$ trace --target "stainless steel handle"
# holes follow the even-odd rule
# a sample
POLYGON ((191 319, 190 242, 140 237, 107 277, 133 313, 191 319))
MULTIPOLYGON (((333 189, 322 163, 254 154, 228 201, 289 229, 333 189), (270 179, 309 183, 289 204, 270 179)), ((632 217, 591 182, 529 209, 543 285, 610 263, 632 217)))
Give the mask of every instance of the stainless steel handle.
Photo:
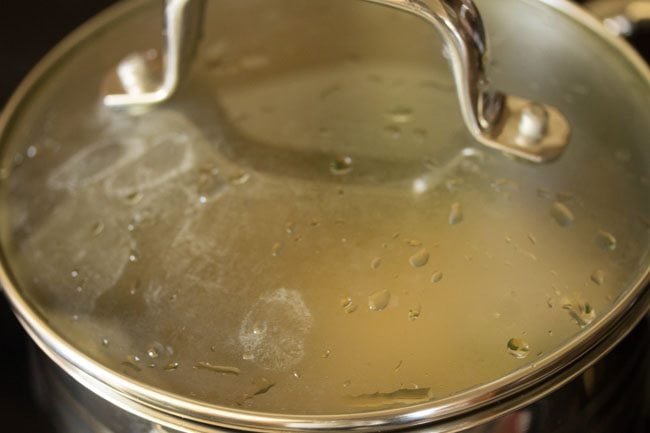
POLYGON ((650 23, 650 0, 590 0, 583 5, 592 13, 601 20, 608 29, 619 36, 628 37, 632 36, 640 25, 650 23))
MULTIPOLYGON (((569 123, 559 111, 552 107, 491 89, 484 68, 487 54, 486 34, 479 11, 471 0, 361 0, 399 9, 418 16, 434 26, 443 39, 450 59, 463 118, 468 130, 476 140, 485 145, 534 162, 550 161, 560 155, 568 143, 570 132, 569 123)), ((128 107, 157 104, 172 97, 181 83, 187 78, 189 66, 198 41, 204 4, 204 0, 166 0, 165 18, 166 38, 165 54, 162 59, 162 75, 156 78, 156 67, 160 68, 161 61, 158 57, 137 54, 126 57, 112 73, 112 83, 121 89, 116 92, 109 91, 104 98, 105 105, 112 107, 128 107)))

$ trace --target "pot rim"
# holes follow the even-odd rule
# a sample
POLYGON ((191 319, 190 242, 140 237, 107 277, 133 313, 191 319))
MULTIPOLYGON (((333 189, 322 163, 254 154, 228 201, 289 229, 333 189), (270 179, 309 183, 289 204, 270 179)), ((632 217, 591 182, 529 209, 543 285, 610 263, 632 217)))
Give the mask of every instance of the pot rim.
MULTIPOLYGON (((516 370, 491 382, 430 403, 345 415, 281 415, 240 410, 198 402, 161 391, 113 371, 87 356, 51 329, 44 318, 35 311, 16 286, 4 252, 0 249, 0 283, 22 325, 43 351, 71 376, 94 392, 125 410, 177 429, 177 425, 168 420, 191 420, 211 432, 216 427, 262 431, 298 431, 303 430, 326 431, 346 429, 384 431, 444 421, 479 410, 482 422, 529 404, 541 398, 582 372, 603 356, 632 329, 650 308, 650 266, 641 272, 628 290, 621 295, 614 306, 594 324, 543 360, 516 370), (501 410, 486 408, 491 405, 501 410)), ((150 5, 151 0, 115 4, 87 22, 65 38, 34 67, 12 95, 0 116, 0 144, 6 140, 15 119, 41 83, 48 78, 49 72, 74 52, 76 46, 133 12, 150 5)), ((565 0, 537 0, 573 20, 576 25, 582 25, 618 52, 650 87, 650 68, 634 49, 625 41, 613 35, 596 19, 577 5, 565 0)), ((470 426, 459 421, 464 429, 470 426)))

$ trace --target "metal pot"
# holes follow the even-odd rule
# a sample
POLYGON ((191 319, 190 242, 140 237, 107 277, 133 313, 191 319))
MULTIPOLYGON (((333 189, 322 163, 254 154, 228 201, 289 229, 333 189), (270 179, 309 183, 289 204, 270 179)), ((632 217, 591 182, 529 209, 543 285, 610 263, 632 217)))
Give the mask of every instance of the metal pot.
MULTIPOLYGON (((175 0, 166 2, 164 55, 158 49, 160 3, 142 0, 114 7, 78 31, 49 55, 17 92, 0 121, 2 157, 2 283, 23 325, 51 361, 38 360, 66 431, 365 430, 422 429, 428 431, 550 431, 571 431, 576 425, 564 402, 574 402, 577 414, 599 409, 621 382, 600 374, 625 361, 629 371, 643 370, 646 348, 628 343, 603 358, 648 311, 648 120, 650 116, 650 73, 634 52, 573 5, 558 1, 478 1, 491 43, 490 63, 484 22, 471 1, 275 1, 209 2, 175 0)), ((647 329, 640 327, 637 338, 647 340, 647 329)))

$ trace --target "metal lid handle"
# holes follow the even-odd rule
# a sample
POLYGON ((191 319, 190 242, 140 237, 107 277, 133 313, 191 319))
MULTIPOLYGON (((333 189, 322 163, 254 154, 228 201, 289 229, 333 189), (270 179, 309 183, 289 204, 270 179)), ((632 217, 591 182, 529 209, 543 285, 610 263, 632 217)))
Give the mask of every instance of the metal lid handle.
MULTIPOLYGON (((485 61, 487 54, 487 42, 482 20, 477 8, 471 0, 363 0, 399 9, 421 17, 434 26, 443 39, 451 62, 463 119, 469 131, 476 140, 485 145, 534 162, 542 162, 554 159, 562 153, 569 140, 570 128, 568 121, 558 110, 550 106, 489 89, 485 68, 485 61)), ((155 65, 161 61, 154 56, 132 55, 124 59, 113 73, 123 90, 104 96, 104 104, 110 107, 124 107, 157 104, 170 98, 185 79, 199 38, 204 5, 204 0, 166 0, 165 17, 166 41, 161 78, 155 79, 155 65)))

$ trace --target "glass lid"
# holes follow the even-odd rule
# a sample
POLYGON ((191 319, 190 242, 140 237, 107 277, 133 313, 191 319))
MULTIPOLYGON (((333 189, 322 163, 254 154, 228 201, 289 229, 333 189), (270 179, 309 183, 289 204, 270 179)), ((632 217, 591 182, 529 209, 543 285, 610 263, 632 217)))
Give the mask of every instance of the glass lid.
POLYGON ((126 53, 160 47, 161 2, 142 1, 107 12, 54 54, 5 122, 1 143, 2 253, 11 291, 67 345, 108 372, 145 388, 205 407, 275 416, 352 416, 375 411, 435 405, 494 389, 557 361, 557 354, 606 325, 612 311, 639 291, 649 265, 650 88, 646 74, 589 27, 539 1, 476 1, 490 36, 490 79, 497 87, 557 106, 572 126, 571 142, 559 159, 537 165, 480 145, 465 128, 449 66, 436 31, 416 16, 367 2, 338 0, 208 1, 203 36, 190 79, 169 102, 137 111, 104 107, 99 90, 107 73, 126 53))

